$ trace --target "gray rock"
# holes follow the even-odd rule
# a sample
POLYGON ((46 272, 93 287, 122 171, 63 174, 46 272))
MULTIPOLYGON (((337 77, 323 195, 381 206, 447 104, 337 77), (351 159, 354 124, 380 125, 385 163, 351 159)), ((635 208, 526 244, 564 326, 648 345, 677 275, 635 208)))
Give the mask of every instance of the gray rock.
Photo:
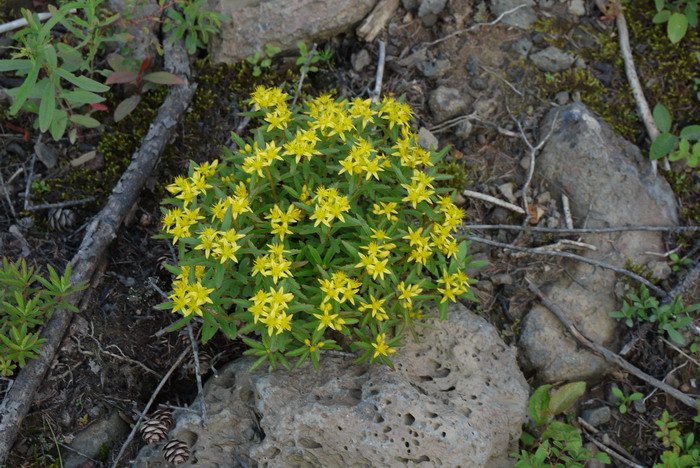
MULTIPOLYGON (((128 47, 133 51, 129 54, 129 58, 136 58, 139 62, 147 58, 151 58, 155 57, 157 53, 157 49, 156 45, 161 44, 158 35, 160 28, 159 21, 146 21, 136 24, 124 23, 126 32, 132 36, 128 43, 128 47)), ((131 15, 134 18, 143 18, 152 17, 157 14, 159 8, 157 2, 135 2, 128 0, 108 0, 109 9, 123 18, 127 15, 131 15)))
POLYGON ((585 4, 584 0, 570 0, 568 9, 569 13, 575 16, 586 16, 586 11, 585 4))
POLYGON ((473 125, 470 120, 462 120, 456 125, 455 130, 455 135, 459 138, 466 139, 470 136, 473 129, 473 125))
MULTIPOLYGON (((94 422, 75 435, 70 445, 74 449, 90 457, 95 458, 99 457, 102 446, 110 447, 111 445, 125 437, 128 431, 128 426, 119 416, 117 411, 113 411, 110 415, 106 417, 94 422)), ((64 452, 63 466, 66 468, 77 468, 83 463, 88 462, 87 458, 83 457, 72 451, 64 452)))
MULTIPOLYGON (((509 467, 508 453, 515 449, 527 411, 528 387, 517 365, 515 352, 502 342, 493 326, 461 305, 454 305, 448 312, 448 321, 431 323, 436 329, 417 328, 420 344, 408 339, 397 355, 392 356, 396 371, 380 365, 355 365, 350 357, 322 356, 322 371, 316 372, 309 365, 295 371, 247 372, 254 359, 237 361, 219 370, 219 376, 208 381, 203 392, 208 414, 208 427, 202 428, 199 414, 175 410, 175 426, 168 436, 191 441, 192 458, 181 467, 214 468, 240 465, 237 459, 251 466, 279 467, 452 466, 509 467)), ((133 465, 138 468, 162 468, 166 466, 155 447, 144 447, 133 465)), ((197 410, 199 399, 191 408, 197 410)))
POLYGON ((420 127, 418 134, 418 145, 427 150, 431 150, 436 151, 439 147, 439 143, 437 137, 425 127, 420 127))
POLYGON ((46 167, 50 169, 55 167, 57 163, 58 158, 58 154, 56 149, 52 146, 45 144, 39 140, 34 146, 35 153, 37 157, 46 167))
POLYGON ((553 46, 550 46, 528 57, 542 72, 555 73, 563 71, 570 67, 575 62, 575 57, 553 46))
POLYGON ((420 1, 416 0, 401 0, 402 5, 405 10, 407 11, 411 11, 415 10, 418 6, 420 1))
POLYGON ((659 261, 655 260, 648 263, 647 265, 652 275, 656 278, 660 280, 664 280, 669 278, 672 273, 672 269, 668 262, 663 261, 659 261))
POLYGON ((526 37, 522 37, 513 43, 511 47, 513 50, 521 56, 525 56, 529 53, 532 48, 533 44, 531 40, 526 37))
POLYGON ((635 411, 641 414, 642 414, 646 413, 647 409, 646 405, 643 398, 641 399, 635 400, 631 403, 635 411))
POLYGON ((561 106, 565 105, 569 102, 570 96, 568 92, 566 91, 559 91, 555 96, 555 101, 561 106))
POLYGON ((441 122, 464 113, 469 103, 467 101, 457 89, 441 86, 430 93, 429 102, 429 106, 437 122, 441 122))
POLYGON ((511 275, 506 273, 502 273, 502 274, 493 275, 491 278, 492 283, 495 285, 512 285, 513 283, 513 279, 511 275))
POLYGON ((433 78, 441 76, 449 70, 451 66, 450 60, 445 58, 441 58, 437 59, 429 59, 423 60, 417 63, 416 67, 421 73, 421 74, 427 78, 433 78))
POLYGON ((538 4, 541 9, 549 9, 553 7, 555 5, 556 1, 557 0, 539 0, 538 4))
POLYGON ((351 63, 354 71, 359 72, 368 66, 371 62, 369 54, 366 49, 361 49, 360 51, 352 54, 351 59, 351 63))
POLYGON ((597 428, 609 422, 612 414, 609 406, 603 406, 597 408, 585 410, 582 413, 582 418, 587 422, 593 426, 597 428))
MULTIPOLYGON (((600 120, 583 105, 577 103, 560 108, 553 133, 537 159, 538 172, 550 183, 553 196, 559 200, 563 188, 570 199, 572 215, 576 223, 587 219, 586 227, 594 227, 655 224, 669 227, 677 224, 677 209, 673 193, 664 179, 653 175, 648 161, 635 146, 615 134, 608 124, 600 120)), ((523 322, 520 344, 530 365, 539 370, 539 377, 548 382, 597 378, 609 368, 602 359, 586 351, 565 334, 559 322, 547 309, 538 305, 531 310, 523 322)), ((616 276, 614 272, 593 267, 587 264, 577 263, 566 268, 571 273, 544 289, 549 298, 563 308, 580 331, 593 340, 606 346, 614 345, 616 323, 607 313, 618 308, 614 293, 616 276)), ((582 255, 623 267, 629 259, 642 264, 652 259, 643 252, 663 250, 663 238, 658 232, 624 232, 605 237, 605 241, 593 234, 581 236, 583 241, 598 246, 598 251, 585 251, 582 255)), ((540 135, 548 133, 557 110, 552 110, 541 125, 540 135)))
POLYGON ((532 23, 537 20, 537 16, 533 7, 535 4, 534 0, 491 0, 490 8, 492 13, 497 16, 522 4, 528 5, 515 11, 503 17, 502 22, 506 24, 518 27, 522 29, 529 29, 532 23))
POLYGON ((514 203, 517 201, 513 193, 514 189, 514 182, 509 182, 500 185, 497 187, 499 191, 509 202, 514 203))
POLYGON ((418 12, 419 17, 423 22, 425 26, 429 27, 434 25, 437 21, 438 17, 444 8, 448 0, 422 0, 419 7, 418 12))
POLYGON ((472 79, 471 79, 469 85, 475 90, 482 91, 487 89, 488 87, 488 80, 484 78, 480 77, 476 77, 472 79))
POLYGON ((211 36, 209 51, 213 61, 233 63, 238 62, 263 50, 266 43, 280 48, 284 51, 297 50, 296 43, 301 40, 309 42, 323 40, 350 29, 367 15, 376 4, 376 0, 360 0, 349 2, 342 0, 329 0, 325 1, 307 0, 208 0, 207 9, 227 16, 229 20, 222 23, 221 34, 211 36))

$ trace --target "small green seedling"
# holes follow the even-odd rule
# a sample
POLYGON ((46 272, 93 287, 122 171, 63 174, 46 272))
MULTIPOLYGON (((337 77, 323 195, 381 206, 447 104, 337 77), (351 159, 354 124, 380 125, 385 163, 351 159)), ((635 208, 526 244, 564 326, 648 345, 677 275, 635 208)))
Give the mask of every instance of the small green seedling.
POLYGON ((252 56, 251 56, 245 60, 253 66, 253 76, 257 77, 261 75, 263 71, 271 68, 272 58, 280 52, 281 48, 266 44, 263 53, 257 52, 252 56))
POLYGON ((613 394, 619 399, 617 404, 619 410, 621 414, 625 414, 629 408, 629 404, 635 401, 640 399, 644 396, 642 393, 636 392, 628 396, 626 396, 622 390, 618 386, 613 386, 611 390, 613 394))

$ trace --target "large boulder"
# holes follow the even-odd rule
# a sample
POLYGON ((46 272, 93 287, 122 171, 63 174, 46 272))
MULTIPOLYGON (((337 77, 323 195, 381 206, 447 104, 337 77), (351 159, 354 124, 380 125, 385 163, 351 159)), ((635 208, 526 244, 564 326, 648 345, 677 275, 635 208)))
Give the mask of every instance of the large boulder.
POLYGON ((257 52, 262 52, 266 44, 279 47, 286 51, 296 49, 297 41, 321 41, 348 30, 363 19, 374 7, 376 0, 357 0, 353 1, 337 0, 209 0, 207 9, 226 15, 229 19, 222 24, 221 33, 211 38, 209 49, 210 55, 215 62, 226 62, 233 63, 241 61, 257 52))
MULTIPOLYGON (((552 192, 558 195, 564 193, 569 197, 575 226, 588 228, 634 225, 652 225, 671 226, 677 224, 677 210, 672 190, 663 178, 652 174, 650 161, 642 155, 638 148, 614 133, 610 127, 579 102, 550 112, 541 125, 540 134, 546 135, 556 117, 554 131, 537 159, 536 172, 551 184, 552 192)), ((588 337, 605 346, 615 346, 616 323, 608 314, 620 307, 614 293, 617 277, 615 272, 572 260, 565 267, 568 273, 546 288, 547 295, 565 310, 578 328, 588 337)), ((580 347, 574 339, 568 336, 554 315, 538 304, 528 314, 523 322, 520 344, 530 365, 538 370, 540 379, 547 382, 598 378, 609 368, 605 361, 580 347)), ((627 231, 618 233, 582 235, 583 241, 598 246, 598 251, 585 251, 584 256, 622 267, 632 264, 642 265, 654 259, 644 252, 666 252, 660 232, 627 231)))
MULTIPOLYGON (((203 394, 209 416, 207 429, 200 426, 200 415, 190 411, 176 412, 176 424, 169 436, 191 443, 193 455, 185 467, 230 467, 242 461, 250 466, 273 467, 459 466, 500 467, 513 466, 506 456, 515 448, 526 416, 528 387, 517 365, 514 350, 503 343, 494 327, 459 304, 450 308, 448 321, 431 323, 435 328, 418 328, 420 342, 408 341, 393 358, 396 371, 381 365, 356 365, 349 356, 323 356, 321 372, 306 366, 296 371, 247 372, 253 360, 244 359, 228 365, 206 383, 203 394)), ((158 454, 159 446, 143 448, 134 466, 154 468, 166 466, 158 454)), ((198 399, 191 409, 199 410, 198 399)))

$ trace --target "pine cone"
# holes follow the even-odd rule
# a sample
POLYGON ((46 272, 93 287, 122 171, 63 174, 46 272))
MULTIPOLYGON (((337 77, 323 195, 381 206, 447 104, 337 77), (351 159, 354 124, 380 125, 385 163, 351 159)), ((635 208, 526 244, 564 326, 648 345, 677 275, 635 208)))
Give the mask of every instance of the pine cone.
POLYGON ((50 228, 57 231, 62 232, 70 230, 76 224, 76 216, 74 211, 69 208, 56 208, 58 209, 51 210, 48 215, 48 220, 50 228))
POLYGON ((172 415, 172 411, 165 409, 159 409, 154 412, 151 416, 151 420, 159 420, 167 424, 169 430, 172 426, 174 421, 172 415))
POLYGON ((167 435, 172 423, 172 417, 170 421, 158 419, 150 419, 144 423, 141 429, 141 437, 149 444, 156 444, 162 440, 164 440, 167 435))
POLYGON ((181 464, 187 461, 191 454, 190 450, 187 443, 177 439, 173 439, 163 447, 163 455, 166 461, 175 465, 181 464))

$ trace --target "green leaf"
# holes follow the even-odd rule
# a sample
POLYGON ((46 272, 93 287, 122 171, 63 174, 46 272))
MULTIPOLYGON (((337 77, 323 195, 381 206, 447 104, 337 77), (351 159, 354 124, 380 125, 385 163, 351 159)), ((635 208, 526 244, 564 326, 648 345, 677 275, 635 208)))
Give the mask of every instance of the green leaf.
POLYGON ((45 89, 41 99, 39 110, 39 127, 42 133, 48 130, 53 120, 54 112, 56 111, 55 94, 55 90, 53 83, 49 82, 45 89))
POLYGON ((684 14, 678 13, 673 13, 669 19, 667 27, 667 32, 668 36, 672 43, 678 43, 685 35, 687 31, 688 27, 688 18, 684 14))
POLYGON ((655 7, 657 11, 661 11, 664 7, 665 0, 655 0, 655 7))
POLYGON ((671 339, 673 341, 681 345, 685 345, 685 340, 683 336, 676 330, 670 326, 666 327, 664 327, 666 332, 671 339))
POLYGON ((90 116, 78 114, 74 114, 70 117, 70 121, 71 121, 81 126, 88 128, 94 128, 99 126, 100 122, 90 116))
POLYGON ((549 404, 549 410, 552 416, 565 412, 585 391, 586 387, 586 382, 574 382, 565 385, 552 393, 549 404))
POLYGON ((672 118, 667 108, 663 105, 659 103, 654 108, 653 113, 653 117, 656 124, 658 128, 661 133, 667 133, 671 131, 672 118))
MULTIPOLYGON (((105 83, 106 85, 117 84, 122 84, 136 82, 139 76, 137 72, 125 70, 117 70, 113 72, 106 78, 105 83)), ((118 67, 122 64, 117 64, 118 67)))
POLYGON ((683 128, 680 133, 680 137, 691 140, 700 140, 700 125, 691 125, 683 128))
POLYGON ((102 102, 106 100, 106 98, 97 94, 88 91, 80 90, 76 90, 74 91, 65 91, 60 94, 60 98, 64 99, 70 103, 72 107, 78 105, 96 103, 102 102))
POLYGON ((169 85, 184 85, 185 83, 183 79, 171 73, 162 71, 163 72, 155 72, 147 74, 142 78, 146 81, 158 84, 169 85))
POLYGON ((670 18, 671 14, 672 13, 668 10, 663 10, 659 12, 653 17, 652 21, 656 24, 660 24, 666 22, 670 18))
POLYGON ((10 114, 15 115, 25 102, 29 93, 35 85, 41 67, 36 63, 29 72, 23 84, 18 88, 17 93, 14 98, 13 104, 10 108, 10 114))
POLYGON ((56 73, 64 79, 74 85, 80 88, 88 91, 97 92, 105 92, 109 90, 109 86, 106 86, 93 80, 83 76, 77 76, 61 68, 57 68, 56 73))
POLYGON ((669 133, 662 133, 655 139, 651 146, 650 151, 650 159, 655 160, 659 159, 665 156, 674 150, 677 141, 677 137, 669 133))
POLYGON ((66 111, 60 109, 55 112, 51 123, 50 130, 51 135, 54 140, 58 140, 63 137, 67 125, 68 119, 68 115, 66 111))
POLYGON ((115 122, 118 122, 124 118, 132 112, 138 105, 140 103, 141 97, 140 95, 133 95, 120 102, 115 109, 114 114, 114 118, 115 122))
POLYGON ((549 411, 550 396, 549 392, 552 386, 548 384, 547 385, 543 385, 536 389, 529 400, 528 406, 531 418, 532 418, 536 425, 545 425, 551 418, 549 411))
POLYGON ((26 59, 14 59, 10 60, 4 59, 0 61, 0 72, 13 71, 25 72, 28 71, 32 68, 32 64, 30 60, 26 59))

